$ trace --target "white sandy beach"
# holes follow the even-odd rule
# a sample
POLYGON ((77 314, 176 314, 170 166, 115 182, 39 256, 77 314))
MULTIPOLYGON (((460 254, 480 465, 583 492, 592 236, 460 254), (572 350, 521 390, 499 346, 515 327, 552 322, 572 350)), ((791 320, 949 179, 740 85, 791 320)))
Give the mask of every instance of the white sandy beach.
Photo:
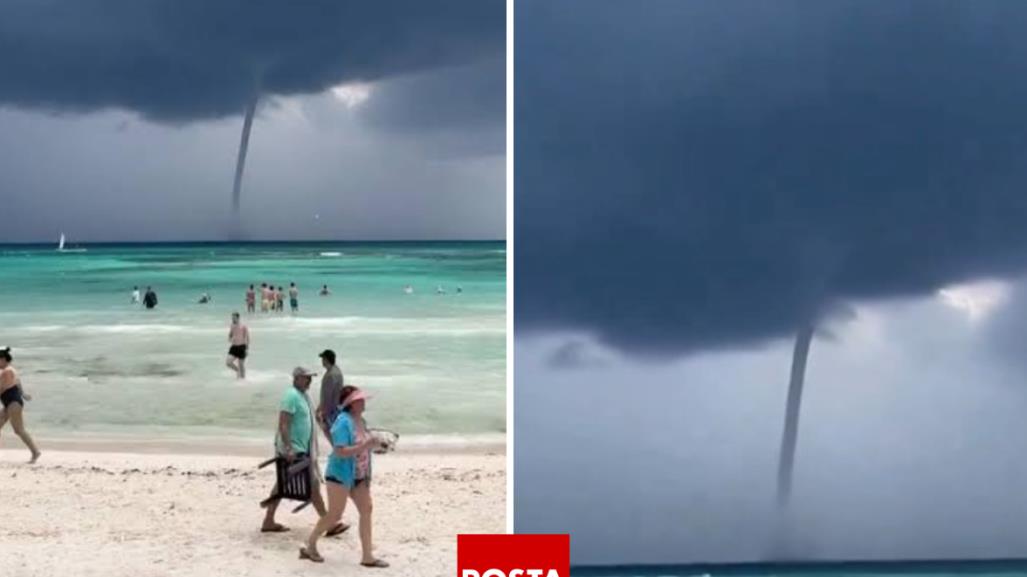
POLYGON ((506 458, 501 449, 490 447, 477 450, 399 452, 376 457, 374 479, 376 552, 393 566, 384 570, 360 568, 355 509, 350 505, 344 519, 355 527, 341 537, 322 541, 323 565, 297 560, 298 548, 316 519, 312 506, 294 515, 287 501, 279 510, 278 520, 293 530, 283 534, 261 534, 258 530, 263 511, 257 506, 273 485, 273 469, 256 469, 265 453, 251 447, 226 447, 219 452, 206 447, 199 451, 159 444, 49 443, 42 437, 43 459, 33 466, 24 464, 28 454, 6 428, 0 453, 0 574, 9 577, 49 577, 53 575, 118 577, 174 576, 315 576, 319 575, 448 576, 456 572, 456 533, 500 533, 505 531, 506 458))

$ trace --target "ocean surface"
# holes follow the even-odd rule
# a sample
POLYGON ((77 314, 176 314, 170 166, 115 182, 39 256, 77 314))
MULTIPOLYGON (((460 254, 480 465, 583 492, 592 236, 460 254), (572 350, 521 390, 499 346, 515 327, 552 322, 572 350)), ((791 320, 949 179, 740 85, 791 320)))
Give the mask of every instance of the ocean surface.
POLYGON ((371 424, 415 436, 473 437, 505 434, 506 258, 504 242, 488 243, 301 243, 86 245, 87 252, 57 252, 54 247, 0 246, 0 345, 11 346, 27 392, 34 397, 25 411, 29 429, 70 438, 95 434, 133 434, 151 438, 203 436, 270 437, 275 426, 279 396, 291 384, 290 370, 298 364, 321 370, 317 354, 326 347, 337 351, 347 382, 365 387, 375 396, 367 409, 371 424), (300 288, 300 312, 263 314, 245 315, 245 289, 264 282, 300 288), (247 379, 239 382, 225 364, 230 313, 242 311, 252 339, 247 379), (155 287, 160 305, 151 311, 129 302, 134 285, 155 287), (213 296, 213 304, 197 304, 203 291, 213 296), (333 294, 318 297, 318 289, 326 283, 333 294))
POLYGON ((1027 576, 1027 561, 1013 560, 980 561, 969 560, 947 561, 846 562, 816 562, 810 563, 714 565, 614 567, 571 567, 571 577, 951 577, 962 576, 985 577, 1016 577, 1027 576))

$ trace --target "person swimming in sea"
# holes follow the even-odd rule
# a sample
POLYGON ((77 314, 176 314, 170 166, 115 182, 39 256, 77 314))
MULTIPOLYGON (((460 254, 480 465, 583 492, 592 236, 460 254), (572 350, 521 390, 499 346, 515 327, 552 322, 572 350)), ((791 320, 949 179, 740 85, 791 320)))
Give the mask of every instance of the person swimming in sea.
POLYGON ((141 299, 139 287, 134 285, 131 295, 131 304, 139 304, 141 299))
POLYGON ((441 295, 447 294, 444 288, 440 285, 438 285, 436 290, 436 294, 441 295))
POLYGON ((19 375, 12 364, 13 360, 10 347, 0 349, 0 406, 0 432, 6 423, 10 422, 15 433, 29 449, 31 453, 30 465, 39 459, 41 453, 25 427, 23 411, 25 402, 31 400, 31 396, 25 393, 19 375))
POLYGON ((412 286, 407 284, 404 288, 405 295, 406 294, 413 294, 414 290, 412 286))
POLYGON ((208 304, 212 302, 212 297, 206 292, 203 292, 198 300, 198 304, 208 304))
POLYGON ((329 286, 325 284, 320 290, 319 293, 320 296, 329 296, 331 293, 328 287, 329 286))

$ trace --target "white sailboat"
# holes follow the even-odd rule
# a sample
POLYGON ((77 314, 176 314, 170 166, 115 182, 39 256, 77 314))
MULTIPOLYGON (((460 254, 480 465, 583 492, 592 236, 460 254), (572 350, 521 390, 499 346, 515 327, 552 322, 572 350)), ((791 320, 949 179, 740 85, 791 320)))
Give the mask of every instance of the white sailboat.
POLYGON ((60 235, 59 243, 57 249, 58 252, 67 253, 77 253, 86 252, 86 249, 82 248, 75 248, 69 249, 65 248, 65 244, 66 238, 63 232, 60 235))

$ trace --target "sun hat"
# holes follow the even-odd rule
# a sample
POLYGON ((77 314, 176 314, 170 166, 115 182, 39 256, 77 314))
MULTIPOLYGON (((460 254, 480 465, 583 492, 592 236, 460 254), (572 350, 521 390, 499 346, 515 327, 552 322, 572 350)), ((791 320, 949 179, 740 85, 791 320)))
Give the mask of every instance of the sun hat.
POLYGON ((373 397, 361 389, 355 388, 346 398, 341 405, 341 408, 345 408, 360 400, 368 400, 373 397))

